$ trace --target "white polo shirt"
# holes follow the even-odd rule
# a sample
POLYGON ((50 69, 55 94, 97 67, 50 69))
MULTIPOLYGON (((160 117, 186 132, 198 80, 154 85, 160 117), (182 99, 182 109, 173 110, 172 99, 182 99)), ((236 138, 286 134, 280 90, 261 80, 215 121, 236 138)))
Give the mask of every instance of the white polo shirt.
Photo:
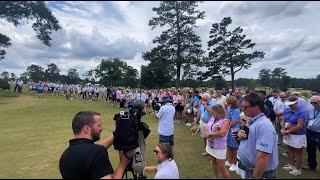
POLYGON ((167 160, 158 165, 157 170, 157 172, 154 178, 155 179, 179 179, 179 173, 177 165, 173 159, 170 161, 171 160, 167 160))

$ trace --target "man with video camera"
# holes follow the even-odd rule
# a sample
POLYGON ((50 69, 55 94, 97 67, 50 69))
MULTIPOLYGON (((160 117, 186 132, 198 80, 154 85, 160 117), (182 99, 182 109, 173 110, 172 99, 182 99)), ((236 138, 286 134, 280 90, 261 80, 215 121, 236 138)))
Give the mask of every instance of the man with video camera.
POLYGON ((96 112, 87 111, 83 111, 77 113, 74 117, 72 123, 72 127, 75 138, 69 141, 69 146, 63 153, 60 159, 59 165, 60 171, 62 178, 67 179, 76 179, 80 178, 91 179, 96 179, 100 178, 105 179, 120 179, 122 178, 127 166, 130 162, 134 152, 130 151, 124 154, 123 152, 119 151, 120 162, 116 170, 114 171, 109 160, 107 149, 113 144, 114 139, 113 134, 103 140, 98 144, 93 143, 100 139, 100 135, 103 129, 102 124, 102 119, 100 114, 96 112))
POLYGON ((171 145, 172 147, 174 144, 174 134, 173 136, 174 130, 174 123, 173 121, 175 113, 175 108, 172 104, 172 100, 169 97, 165 96, 161 98, 162 105, 159 111, 156 115, 159 120, 158 130, 159 138, 159 143, 167 143, 171 145))

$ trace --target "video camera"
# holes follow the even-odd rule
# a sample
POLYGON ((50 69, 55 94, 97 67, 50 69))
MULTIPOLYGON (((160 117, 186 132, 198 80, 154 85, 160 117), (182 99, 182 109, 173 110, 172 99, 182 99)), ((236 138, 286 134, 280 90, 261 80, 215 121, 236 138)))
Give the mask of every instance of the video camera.
POLYGON ((145 178, 143 173, 145 165, 145 150, 146 146, 145 141, 150 132, 149 126, 145 123, 141 121, 141 117, 145 115, 144 106, 144 102, 140 100, 132 103, 128 103, 128 107, 127 111, 122 111, 119 113, 114 115, 115 124, 116 128, 113 133, 114 137, 114 141, 113 145, 115 150, 123 151, 125 153, 129 151, 134 150, 134 156, 132 160, 129 164, 126 169, 126 174, 128 170, 131 171, 135 179, 140 178, 145 178))
POLYGON ((152 102, 152 109, 156 111, 157 113, 159 111, 162 105, 159 101, 159 98, 157 97, 156 96, 152 102))

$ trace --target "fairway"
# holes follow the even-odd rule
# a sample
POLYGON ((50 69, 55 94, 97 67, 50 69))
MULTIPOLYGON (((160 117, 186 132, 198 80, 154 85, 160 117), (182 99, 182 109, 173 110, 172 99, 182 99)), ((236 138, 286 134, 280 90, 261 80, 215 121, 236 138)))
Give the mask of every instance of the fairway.
MULTIPOLYGON (((0 142, 1 146, 0 151, 0 178, 61 178, 58 166, 60 156, 68 145, 68 140, 74 137, 72 132, 71 125, 72 118, 77 112, 87 110, 95 111, 102 114, 104 130, 101 135, 102 139, 106 137, 113 131, 114 125, 113 116, 119 109, 105 102, 93 102, 77 100, 67 101, 61 96, 48 96, 42 99, 31 95, 23 95, 16 98, 0 98, 0 142)), ((212 168, 208 158, 200 155, 204 151, 202 139, 197 135, 192 135, 188 127, 183 123, 175 124, 175 139, 174 154, 180 173, 180 178, 213 178, 212 168)), ((147 140, 147 165, 156 165, 152 155, 153 149, 158 141, 157 130, 157 119, 148 113, 142 120, 150 126, 151 132, 147 140)), ((316 172, 310 172, 302 171, 302 176, 294 177, 282 170, 282 166, 287 163, 287 160, 281 156, 278 168, 278 178, 320 178, 319 165, 316 172)), ((118 164, 118 154, 112 147, 108 150, 114 170, 118 164)), ((303 162, 305 166, 307 156, 304 149, 303 162)), ((231 173, 232 178, 241 178, 234 173, 231 173)), ((152 179, 155 174, 147 174, 147 177, 152 179)), ((279 151, 284 152, 282 146, 279 151)), ((318 164, 320 162, 319 155, 318 156, 318 164)))

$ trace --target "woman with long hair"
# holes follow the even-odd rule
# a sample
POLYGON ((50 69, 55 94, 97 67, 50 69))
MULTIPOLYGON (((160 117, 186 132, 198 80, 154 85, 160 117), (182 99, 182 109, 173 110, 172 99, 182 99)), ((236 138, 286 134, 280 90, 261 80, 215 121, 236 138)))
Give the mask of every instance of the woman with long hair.
POLYGON ((225 165, 228 166, 230 166, 229 170, 232 171, 236 171, 237 153, 238 147, 239 145, 237 141, 233 136, 234 135, 231 134, 236 133, 240 130, 240 115, 241 111, 240 111, 238 103, 236 98, 232 96, 230 96, 226 99, 227 107, 227 118, 230 124, 230 127, 227 138, 227 144, 229 155, 229 160, 231 161, 226 161, 225 165))
POLYGON ((211 155, 212 166, 213 168, 214 174, 216 178, 219 178, 220 172, 222 173, 224 178, 230 178, 230 174, 225 165, 227 146, 226 139, 227 141, 227 134, 229 127, 229 123, 227 119, 226 120, 226 115, 224 110, 222 106, 220 104, 213 106, 211 114, 212 114, 212 118, 210 120, 206 125, 205 132, 205 136, 207 139, 206 152, 211 155))

